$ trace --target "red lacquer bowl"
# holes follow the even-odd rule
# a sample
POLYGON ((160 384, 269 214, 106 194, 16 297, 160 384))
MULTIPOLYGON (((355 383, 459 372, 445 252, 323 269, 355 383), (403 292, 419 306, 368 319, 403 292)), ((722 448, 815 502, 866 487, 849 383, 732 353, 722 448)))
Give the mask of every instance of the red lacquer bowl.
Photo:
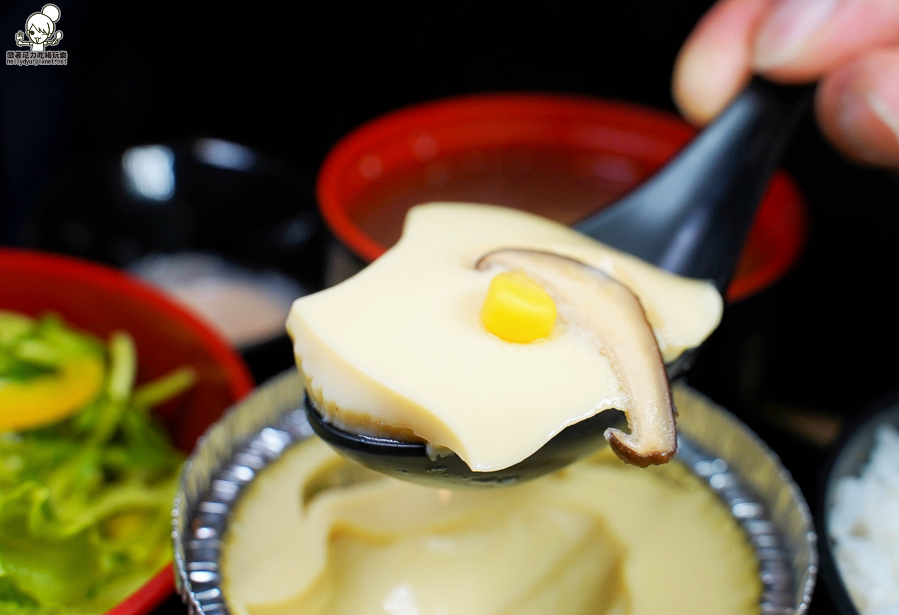
MULTIPOLYGON (((175 444, 186 454, 191 452, 197 439, 228 407, 249 392, 253 386, 252 378, 239 355, 204 323, 153 289, 115 270, 76 259, 25 250, 0 249, 0 310, 10 310, 35 316, 47 312, 58 313, 67 323, 105 338, 118 329, 128 331, 135 340, 138 358, 138 383, 161 376, 181 366, 190 365, 196 369, 198 377, 196 384, 180 398, 161 407, 158 416, 166 424, 175 444)), ((109 611, 105 615, 142 615, 149 612, 174 591, 173 567, 167 566, 124 601, 109 611)))
MULTIPOLYGON (((374 260, 399 237, 404 212, 414 204, 430 201, 463 201, 499 204, 530 210, 570 225, 641 183, 675 154, 695 135, 695 129, 675 115, 630 104, 573 96, 533 94, 491 94, 460 97, 417 105, 382 116, 353 131, 331 150, 320 171, 317 188, 322 214, 335 235, 363 260, 374 260)), ((727 294, 731 302, 757 293, 784 275, 800 256, 807 230, 806 207, 797 187, 784 172, 777 173, 770 184, 727 294)))

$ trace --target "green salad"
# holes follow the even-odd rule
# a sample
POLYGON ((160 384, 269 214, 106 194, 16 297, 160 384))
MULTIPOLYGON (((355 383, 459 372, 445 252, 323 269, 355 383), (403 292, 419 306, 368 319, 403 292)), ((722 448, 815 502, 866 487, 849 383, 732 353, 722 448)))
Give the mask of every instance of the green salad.
POLYGON ((192 369, 183 368, 153 382, 134 388, 137 360, 134 343, 126 332, 114 333, 106 344, 91 335, 71 329, 53 315, 35 319, 0 310, 0 615, 99 614, 121 601, 170 561, 170 510, 183 455, 175 449, 159 424, 150 415, 150 409, 189 388, 196 378, 192 369))

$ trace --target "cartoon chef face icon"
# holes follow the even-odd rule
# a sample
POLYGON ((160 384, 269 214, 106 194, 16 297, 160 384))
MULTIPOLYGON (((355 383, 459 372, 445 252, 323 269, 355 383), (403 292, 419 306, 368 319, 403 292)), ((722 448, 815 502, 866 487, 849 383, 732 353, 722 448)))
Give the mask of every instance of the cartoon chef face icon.
POLYGON ((26 33, 31 42, 25 41, 25 35, 22 31, 18 31, 15 36, 17 46, 29 46, 31 51, 44 51, 46 46, 55 46, 62 40, 63 34, 61 30, 56 30, 55 24, 59 20, 61 13, 60 9, 54 4, 46 4, 40 12, 31 14, 26 21, 26 33))

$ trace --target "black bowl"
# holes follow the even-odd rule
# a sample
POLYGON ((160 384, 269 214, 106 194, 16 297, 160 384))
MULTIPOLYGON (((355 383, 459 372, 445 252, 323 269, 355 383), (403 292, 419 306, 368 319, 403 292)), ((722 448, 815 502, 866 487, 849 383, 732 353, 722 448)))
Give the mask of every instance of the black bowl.
POLYGON ((816 512, 816 522, 821 538, 819 542, 821 558, 821 575, 838 613, 842 615, 859 615, 859 611, 851 597, 837 565, 834 550, 834 543, 829 534, 830 513, 835 499, 835 489, 837 481, 844 477, 858 475, 868 462, 875 440, 875 432, 879 425, 889 424, 899 429, 899 391, 895 391, 858 416, 851 426, 844 430, 843 434, 834 447, 833 452, 821 475, 822 486, 816 512))
MULTIPOLYGON (((24 242, 32 247, 77 256, 125 269, 147 255, 187 252, 215 254, 231 264, 253 271, 274 271, 292 279, 308 292, 322 287, 327 232, 317 212, 313 173, 287 161, 232 142, 216 139, 198 139, 189 141, 134 146, 105 157, 76 163, 53 181, 24 231, 24 242)), ((281 371, 294 363, 285 334, 280 333, 241 349, 258 382, 281 371)))

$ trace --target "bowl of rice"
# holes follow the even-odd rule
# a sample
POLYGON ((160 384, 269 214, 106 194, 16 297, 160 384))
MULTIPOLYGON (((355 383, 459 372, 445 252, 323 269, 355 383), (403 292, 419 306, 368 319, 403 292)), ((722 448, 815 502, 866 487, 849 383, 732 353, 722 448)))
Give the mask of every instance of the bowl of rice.
POLYGON ((819 524, 826 538, 821 541, 822 576, 839 612, 848 615, 899 615, 899 392, 895 392, 863 415, 857 426, 847 432, 825 474, 825 483, 819 508, 819 524))

